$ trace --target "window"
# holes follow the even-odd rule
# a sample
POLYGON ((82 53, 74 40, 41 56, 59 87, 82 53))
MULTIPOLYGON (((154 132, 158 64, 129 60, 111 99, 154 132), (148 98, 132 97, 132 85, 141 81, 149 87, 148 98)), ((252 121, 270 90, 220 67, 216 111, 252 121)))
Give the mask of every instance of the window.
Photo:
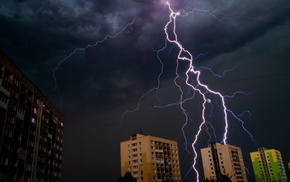
POLYGON ((133 163, 138 163, 138 160, 133 160, 133 163))
POLYGON ((0 98, 3 103, 7 104, 8 102, 8 98, 4 93, 0 92, 0 98))

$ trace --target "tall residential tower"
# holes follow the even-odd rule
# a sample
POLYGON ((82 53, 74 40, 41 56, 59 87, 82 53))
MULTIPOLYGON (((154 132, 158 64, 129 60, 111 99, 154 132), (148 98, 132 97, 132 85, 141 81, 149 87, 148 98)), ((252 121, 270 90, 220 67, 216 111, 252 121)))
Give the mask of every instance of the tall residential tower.
POLYGON ((226 144, 214 143, 210 143, 209 147, 201 149, 202 162, 204 171, 204 175, 206 179, 213 180, 221 180, 224 175, 229 176, 232 181, 237 182, 247 182, 246 172, 245 169, 242 154, 242 152, 240 148, 232 145, 226 144))
POLYGON ((120 143, 121 157, 121 175, 123 176, 126 172, 130 172, 133 176, 139 182, 168 182, 172 181, 177 182, 181 182, 181 178, 177 142, 175 141, 165 139, 147 135, 139 134, 135 134, 130 137, 130 140, 126 141, 120 143))
POLYGON ((252 163, 254 171, 256 182, 272 182, 276 181, 285 182, 287 181, 287 178, 282 158, 281 153, 277 150, 273 149, 259 148, 258 151, 250 153, 252 163))
POLYGON ((11 182, 15 181, 20 182, 24 181, 27 182, 47 182, 60 181, 61 174, 62 154, 64 117, 46 98, 40 91, 18 68, 14 66, 6 56, 0 50, 0 181, 6 182, 7 181, 11 182))

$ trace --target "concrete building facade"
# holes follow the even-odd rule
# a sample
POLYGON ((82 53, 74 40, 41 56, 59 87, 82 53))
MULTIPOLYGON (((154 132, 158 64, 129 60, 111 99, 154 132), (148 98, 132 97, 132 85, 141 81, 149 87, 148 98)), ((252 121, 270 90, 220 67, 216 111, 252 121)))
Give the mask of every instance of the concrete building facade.
POLYGON ((64 117, 46 98, 34 84, 0 51, 0 181, 35 182, 60 181, 61 173, 64 117))
POLYGON ((121 175, 123 176, 126 172, 130 172, 134 178, 136 178, 138 182, 181 182, 181 178, 180 169, 178 149, 177 142, 170 140, 152 136, 140 134, 131 135, 130 140, 126 141, 120 143, 121 167, 121 175))
POLYGON ((223 175, 227 175, 234 182, 247 182, 246 172, 242 155, 242 152, 240 148, 232 145, 226 144, 215 143, 211 143, 208 148, 202 148, 201 150, 201 154, 204 173, 204 177, 210 180, 219 180, 221 179, 223 175))
POLYGON ((259 148, 258 151, 250 153, 252 164, 254 171, 256 182, 272 182, 276 181, 285 182, 287 181, 287 177, 285 169, 280 151, 273 149, 259 148))

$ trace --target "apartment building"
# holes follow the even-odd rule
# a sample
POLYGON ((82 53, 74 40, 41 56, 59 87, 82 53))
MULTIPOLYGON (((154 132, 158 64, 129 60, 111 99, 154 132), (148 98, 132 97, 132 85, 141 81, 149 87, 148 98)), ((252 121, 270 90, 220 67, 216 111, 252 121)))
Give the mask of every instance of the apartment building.
POLYGON ((254 171, 256 182, 276 182, 274 181, 284 182, 288 181, 285 169, 280 151, 274 149, 258 148, 258 151, 250 153, 252 164, 254 171))
POLYGON ((134 134, 130 136, 130 140, 121 142, 120 144, 121 162, 121 175, 123 176, 126 172, 130 172, 133 176, 139 182, 181 182, 181 178, 180 169, 178 149, 177 142, 175 141, 143 134, 134 134))
POLYGON ((202 161, 205 179, 206 178, 210 180, 221 180, 223 175, 230 177, 230 180, 234 182, 247 182, 246 172, 242 155, 242 152, 240 148, 232 145, 226 144, 215 143, 211 143, 208 148, 202 148, 201 151, 202 161))
POLYGON ((22 182, 47 182, 60 181, 61 173, 62 156, 64 121, 64 116, 52 105, 35 85, 9 60, 9 58, 0 51, 0 181, 9 182, 17 181, 22 182))

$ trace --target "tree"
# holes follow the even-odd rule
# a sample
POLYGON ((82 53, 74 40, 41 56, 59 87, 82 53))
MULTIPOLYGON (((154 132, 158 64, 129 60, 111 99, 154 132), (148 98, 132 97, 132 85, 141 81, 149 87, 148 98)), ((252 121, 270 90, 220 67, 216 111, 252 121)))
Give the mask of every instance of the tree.
POLYGON ((137 182, 137 180, 132 176, 130 172, 126 172, 124 176, 119 178, 118 181, 119 182, 137 182))

